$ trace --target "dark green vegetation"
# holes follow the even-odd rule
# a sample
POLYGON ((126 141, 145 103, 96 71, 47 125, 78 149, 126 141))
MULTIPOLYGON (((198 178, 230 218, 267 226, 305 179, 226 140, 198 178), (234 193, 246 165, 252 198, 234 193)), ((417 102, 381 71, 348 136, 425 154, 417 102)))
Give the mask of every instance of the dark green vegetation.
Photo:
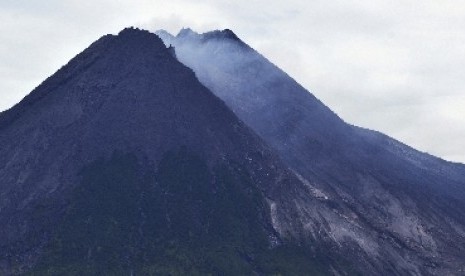
POLYGON ((269 221, 268 209, 263 195, 242 168, 236 164, 223 164, 210 169, 202 158, 183 148, 164 155, 156 170, 146 161, 141 160, 130 154, 115 153, 110 159, 97 160, 81 171, 82 182, 74 191, 64 219, 32 274, 37 275, 140 275, 249 275, 255 273, 267 275, 309 275, 322 274, 322 264, 313 260, 305 249, 283 245, 271 248, 269 239, 275 235, 269 221))

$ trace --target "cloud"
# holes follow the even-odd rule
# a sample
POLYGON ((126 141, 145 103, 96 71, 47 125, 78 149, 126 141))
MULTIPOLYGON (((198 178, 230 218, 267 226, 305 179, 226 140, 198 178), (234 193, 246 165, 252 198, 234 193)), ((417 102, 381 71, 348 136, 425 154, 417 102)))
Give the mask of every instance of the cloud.
POLYGON ((2 22, 0 29, 0 110, 10 107, 71 58, 103 34, 116 32, 126 26, 135 25, 154 30, 163 28, 175 33, 181 28, 188 26, 200 32, 216 29, 231 28, 245 41, 287 72, 348 122, 381 131, 421 150, 452 160, 465 162, 465 52, 465 3, 450 0, 402 1, 363 0, 309 1, 298 0, 280 1, 239 0, 235 1, 210 0, 196 1, 181 0, 161 1, 109 1, 44 1, 7 0, 0 2, 0 15, 2 22))

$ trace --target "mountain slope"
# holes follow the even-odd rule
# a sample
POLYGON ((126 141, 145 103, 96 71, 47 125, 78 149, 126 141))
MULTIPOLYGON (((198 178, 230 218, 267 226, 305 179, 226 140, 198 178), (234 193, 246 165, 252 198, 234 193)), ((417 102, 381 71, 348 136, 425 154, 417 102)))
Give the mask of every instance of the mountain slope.
POLYGON ((303 227, 298 234, 290 230, 290 235, 305 240, 324 240, 349 256, 358 248, 351 261, 364 267, 366 274, 456 275, 464 272, 465 226, 465 217, 462 212, 465 207, 465 166, 444 161, 424 153, 419 152, 380 133, 347 124, 291 78, 243 42, 229 30, 198 34, 189 29, 184 29, 175 37, 164 31, 156 32, 166 43, 174 45, 177 58, 187 66, 193 69, 200 81, 219 97, 249 126, 265 141, 278 152, 283 161, 308 185, 307 197, 316 196, 331 203, 333 207, 329 213, 315 212, 313 206, 303 201, 298 206, 303 227), (319 226, 323 221, 326 226, 322 232, 319 226), (346 224, 334 219, 339 216, 346 224))
POLYGON ((117 35, 103 36, 44 82, 13 108, 0 114, 0 226, 0 274, 63 275, 140 275, 218 274, 225 275, 277 274, 321 274, 346 263, 338 260, 331 263, 326 255, 287 240, 276 231, 276 220, 282 221, 282 230, 301 222, 292 220, 298 212, 293 200, 307 200, 320 210, 330 210, 326 204, 315 198, 299 198, 306 187, 232 111, 197 80, 192 70, 182 65, 156 35, 136 29, 125 29, 117 35))

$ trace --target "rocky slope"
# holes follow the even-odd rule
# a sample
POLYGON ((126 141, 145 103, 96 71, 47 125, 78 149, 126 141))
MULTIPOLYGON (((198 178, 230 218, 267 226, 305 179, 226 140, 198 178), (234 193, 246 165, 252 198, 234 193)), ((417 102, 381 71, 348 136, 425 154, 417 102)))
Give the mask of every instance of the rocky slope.
MULTIPOLYGON (((347 124, 311 94, 286 74, 242 41, 231 30, 217 31, 201 34, 184 28, 176 37, 164 31, 156 32, 168 44, 173 45, 178 59, 187 66, 193 69, 201 82, 220 98, 249 126, 266 142, 272 147, 307 187, 306 195, 295 201, 299 214, 293 221, 299 221, 299 225, 286 225, 287 221, 274 220, 274 226, 282 236, 290 236, 304 242, 322 241, 334 252, 342 252, 367 275, 459 275, 465 273, 465 217, 463 213, 465 206, 465 165, 448 162, 413 149, 380 133, 347 124), (316 209, 313 203, 305 198, 315 198, 326 203, 331 209, 323 211, 316 209)), ((272 211, 280 210, 272 204, 272 211)), ((333 273, 343 273, 334 269, 333 273)))

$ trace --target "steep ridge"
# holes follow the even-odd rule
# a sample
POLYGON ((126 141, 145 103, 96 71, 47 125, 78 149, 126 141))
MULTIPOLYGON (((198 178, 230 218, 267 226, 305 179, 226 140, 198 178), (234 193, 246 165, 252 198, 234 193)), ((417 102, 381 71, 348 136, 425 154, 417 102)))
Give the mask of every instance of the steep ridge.
POLYGON ((219 274, 223 275, 280 274, 304 275, 326 273, 331 269, 352 271, 344 260, 328 254, 314 243, 312 248, 290 240, 303 226, 295 227, 301 222, 292 220, 299 215, 298 202, 304 201, 319 212, 330 213, 330 206, 318 196, 307 198, 305 184, 289 171, 268 147, 215 96, 197 80, 193 71, 179 62, 158 36, 145 31, 129 28, 116 35, 103 36, 39 86, 16 106, 0 114, 0 245, 0 274, 63 275, 192 275, 219 274))
POLYGON ((315 212, 313 206, 302 200, 298 205, 302 228, 300 233, 295 227, 287 233, 302 240, 322 240, 330 244, 364 268, 364 274, 397 275, 454 275, 464 273, 465 245, 465 217, 462 211, 465 207, 465 165, 448 162, 413 149, 380 133, 347 124, 311 94, 278 68, 239 39, 229 30, 199 34, 189 29, 184 29, 175 37, 164 31, 157 32, 167 45, 173 45, 178 59, 187 66, 193 69, 201 82, 220 98, 249 126, 265 141, 276 150, 285 162, 308 187, 307 197, 318 197, 332 205, 329 213, 315 212), (352 253, 360 248, 358 255, 352 253), (333 219, 342 218, 343 222, 333 219), (325 225, 322 232, 321 224, 325 225))

